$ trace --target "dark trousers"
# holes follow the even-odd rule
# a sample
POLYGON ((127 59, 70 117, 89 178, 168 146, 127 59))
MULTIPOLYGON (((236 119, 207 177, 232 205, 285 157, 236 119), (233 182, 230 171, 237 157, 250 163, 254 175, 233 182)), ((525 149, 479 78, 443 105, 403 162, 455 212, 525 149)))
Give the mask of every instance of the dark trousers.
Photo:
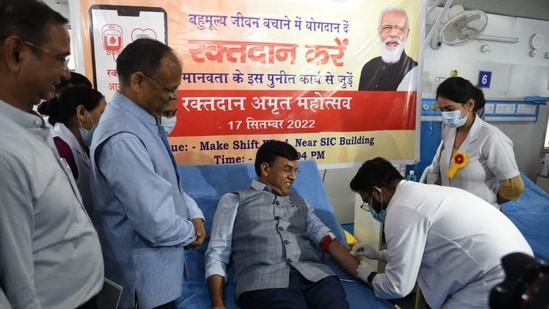
POLYGON ((154 309, 173 309, 177 308, 175 306, 175 301, 173 301, 168 303, 167 303, 163 305, 155 307, 154 309))
MULTIPOLYGON (((176 308, 175 303, 175 301, 171 301, 171 302, 152 308, 155 309, 174 309, 176 308)), ((126 308, 129 309, 135 309, 133 308, 126 308)), ((138 308, 137 305, 136 308, 138 308)), ((121 309, 123 308, 118 308, 121 309)), ((98 309, 100 309, 99 307, 98 309)))
POLYGON ((75 309, 100 309, 98 308, 97 307, 97 302, 96 304, 97 298, 97 296, 95 296, 93 297, 85 303, 75 309))
POLYGON ((348 309, 349 305, 347 301, 345 292, 338 277, 336 276, 329 276, 317 282, 312 282, 303 277, 299 272, 291 268, 290 274, 289 287, 287 288, 266 289, 246 292, 241 295, 238 300, 238 304, 244 309, 288 309, 292 308, 299 309, 307 308, 312 309, 348 309))

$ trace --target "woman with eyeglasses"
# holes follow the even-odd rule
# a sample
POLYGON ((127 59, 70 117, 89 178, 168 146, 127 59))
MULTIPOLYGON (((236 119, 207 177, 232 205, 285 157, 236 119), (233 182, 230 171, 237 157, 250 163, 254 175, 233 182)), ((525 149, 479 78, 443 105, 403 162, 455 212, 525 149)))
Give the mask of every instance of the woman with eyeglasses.
POLYGON ((106 102, 104 96, 96 90, 86 87, 71 87, 64 90, 58 97, 54 97, 40 104, 38 108, 38 112, 48 116, 48 122, 53 126, 52 133, 54 138, 54 142, 59 154, 68 164, 76 182, 83 200, 84 205, 89 214, 91 214, 91 195, 89 185, 89 178, 90 162, 88 154, 94 130, 97 126, 106 106, 106 102))

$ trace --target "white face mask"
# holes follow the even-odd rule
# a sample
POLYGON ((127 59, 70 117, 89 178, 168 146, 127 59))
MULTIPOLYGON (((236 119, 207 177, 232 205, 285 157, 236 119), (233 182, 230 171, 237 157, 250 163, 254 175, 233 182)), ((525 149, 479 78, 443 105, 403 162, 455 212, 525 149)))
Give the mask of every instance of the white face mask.
POLYGON ((162 116, 161 119, 161 124, 164 128, 168 136, 172 131, 173 131, 176 125, 177 121, 177 117, 175 116, 169 118, 164 116, 162 116))
POLYGON ((449 127, 456 128, 463 126, 466 123, 467 119, 467 113, 463 118, 461 115, 461 111, 450 111, 448 112, 441 112, 443 121, 444 124, 449 127))

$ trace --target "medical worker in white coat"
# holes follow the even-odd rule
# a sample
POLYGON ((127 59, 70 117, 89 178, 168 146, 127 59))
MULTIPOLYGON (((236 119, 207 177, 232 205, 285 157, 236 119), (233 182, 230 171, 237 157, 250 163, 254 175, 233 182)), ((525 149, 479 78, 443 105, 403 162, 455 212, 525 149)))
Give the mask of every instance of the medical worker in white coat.
POLYGON ((358 277, 370 284, 376 296, 385 299, 403 298, 412 291, 417 281, 427 303, 432 309, 443 308, 447 309, 480 308, 488 309, 489 294, 492 288, 506 278, 501 263, 501 257, 513 252, 522 252, 533 256, 532 250, 523 236, 510 220, 501 212, 482 199, 461 189, 420 183, 404 180, 397 169, 388 161, 380 157, 364 162, 350 183, 352 191, 359 194, 374 218, 383 223, 387 249, 380 251, 364 243, 357 243, 351 252, 355 255, 386 262, 385 273, 378 273, 363 260, 357 270, 358 277))
POLYGON ((52 133, 55 145, 59 154, 68 164, 78 187, 85 207, 89 214, 91 214, 91 195, 89 181, 90 162, 88 153, 93 133, 106 106, 106 102, 104 96, 96 90, 86 87, 71 87, 64 90, 58 97, 54 97, 40 104, 38 108, 38 112, 48 116, 48 122, 53 126, 52 133))
POLYGON ((436 94, 437 104, 442 113, 444 128, 442 141, 435 155, 427 178, 427 182, 464 189, 480 197, 499 209, 502 203, 519 198, 524 189, 524 185, 514 155, 512 141, 496 127, 482 120, 476 113, 485 106, 485 99, 481 89, 472 85, 469 81, 460 77, 451 77, 442 82, 438 87, 436 94))

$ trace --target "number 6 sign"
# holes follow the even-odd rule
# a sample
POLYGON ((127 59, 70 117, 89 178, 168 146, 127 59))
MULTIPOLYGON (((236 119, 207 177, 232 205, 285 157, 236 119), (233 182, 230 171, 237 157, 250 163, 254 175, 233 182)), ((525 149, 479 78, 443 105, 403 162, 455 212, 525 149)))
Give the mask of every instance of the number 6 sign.
POLYGON ((479 71, 478 87, 485 88, 490 88, 491 78, 492 72, 488 71, 479 71))

